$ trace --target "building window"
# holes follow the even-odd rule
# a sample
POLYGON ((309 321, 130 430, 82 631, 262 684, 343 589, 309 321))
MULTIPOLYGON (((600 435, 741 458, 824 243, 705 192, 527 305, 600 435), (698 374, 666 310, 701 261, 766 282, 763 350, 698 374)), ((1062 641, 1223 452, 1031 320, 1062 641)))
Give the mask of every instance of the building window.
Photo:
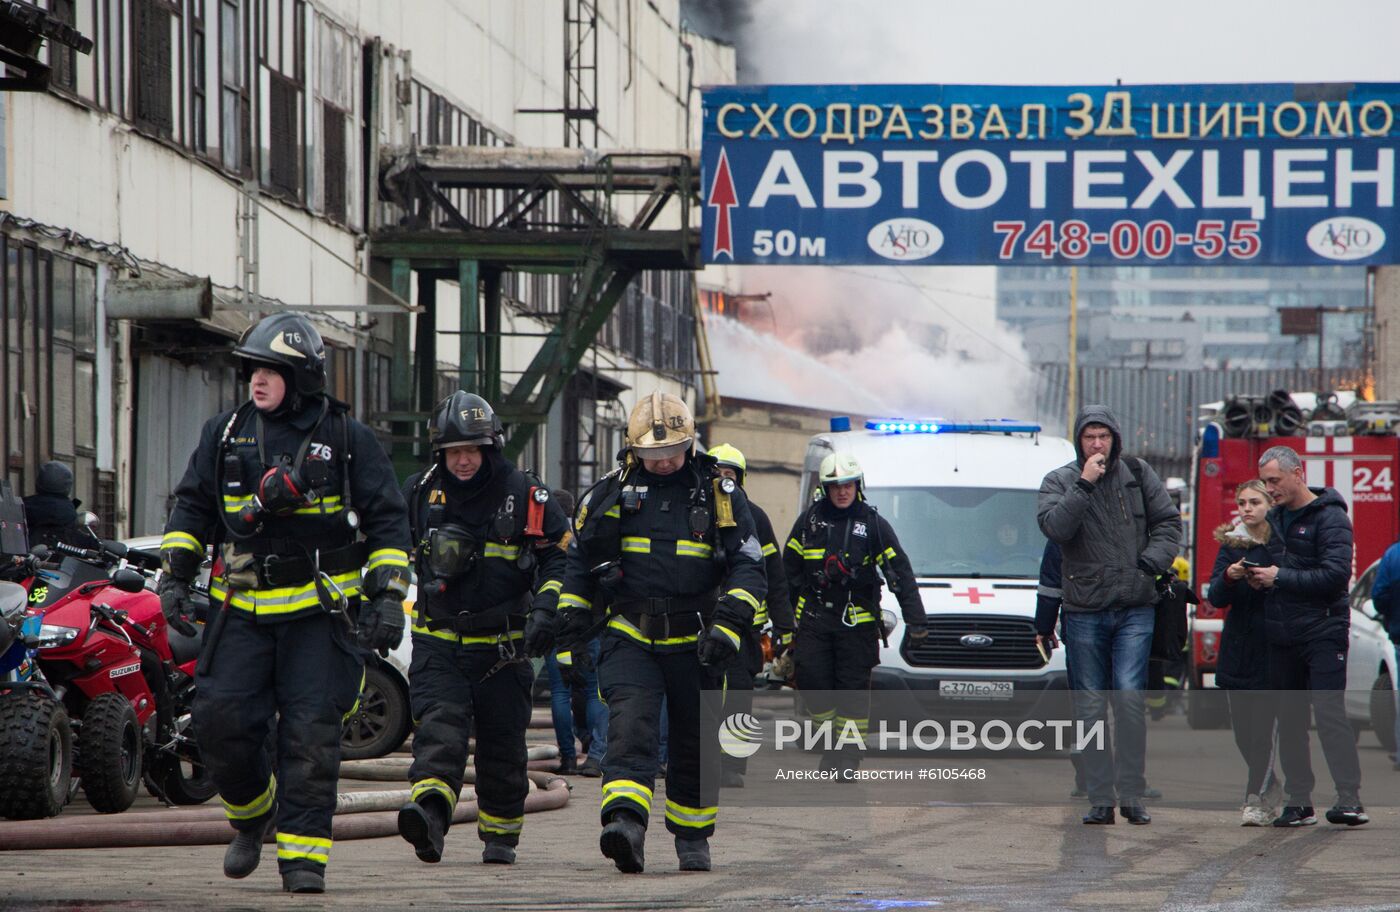
POLYGON ((4 380, 4 395, 0 399, 0 452, 5 458, 3 473, 18 494, 33 493, 39 466, 52 459, 68 463, 75 472, 75 496, 91 504, 97 492, 96 445, 96 270, 92 265, 36 249, 0 235, 4 251, 3 293, 0 299, 0 375, 4 380))
POLYGON ((353 172, 352 165, 357 148, 353 131, 358 46, 347 32, 318 13, 315 17, 315 60, 309 92, 312 99, 312 147, 308 150, 307 169, 312 207, 334 221, 350 225, 350 214, 355 202, 351 180, 353 172))
POLYGON ((191 148, 198 153, 204 153, 207 148, 207 82, 206 59, 206 34, 204 14, 204 0, 190 0, 189 72, 191 129, 189 134, 191 148))
POLYGON ((304 30, 305 4, 300 0, 262 0, 259 34, 259 77, 261 105, 260 143, 262 148, 260 179, 264 187, 296 200, 302 198, 302 115, 304 72, 304 30))
POLYGON ((134 118, 137 125, 150 129, 161 137, 170 138, 174 133, 172 66, 172 13, 161 0, 133 0, 133 90, 134 118))
POLYGON ((231 171, 242 174, 249 173, 251 158, 251 115, 245 50, 247 46, 244 10, 239 0, 220 0, 219 54, 220 58, 220 142, 222 163, 231 171))
MULTIPOLYGON (((76 59, 77 55, 75 49, 51 40, 48 43, 50 58, 51 76, 50 81, 53 86, 69 92, 76 92, 77 84, 76 59)), ((76 26, 76 15, 75 0, 50 0, 50 13, 51 17, 69 26, 76 26)))

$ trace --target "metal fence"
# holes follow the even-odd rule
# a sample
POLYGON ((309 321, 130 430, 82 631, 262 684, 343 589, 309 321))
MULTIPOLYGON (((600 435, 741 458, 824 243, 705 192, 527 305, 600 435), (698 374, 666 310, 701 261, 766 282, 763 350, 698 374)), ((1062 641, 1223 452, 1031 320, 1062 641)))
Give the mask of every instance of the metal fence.
MULTIPOLYGON (((1321 385, 1317 368, 1289 368, 1258 370, 1173 370, 1106 367, 1090 367, 1078 369, 1078 404, 1105 404, 1119 420, 1128 452, 1148 459, 1161 475, 1187 476, 1196 436, 1201 405, 1238 395, 1264 395, 1276 389, 1299 391, 1355 389, 1364 381, 1364 372, 1354 368, 1324 370, 1321 385)), ((1062 364, 1043 365, 1039 375, 1036 400, 1037 418, 1048 430, 1062 428, 1066 422, 1068 367, 1062 364)))

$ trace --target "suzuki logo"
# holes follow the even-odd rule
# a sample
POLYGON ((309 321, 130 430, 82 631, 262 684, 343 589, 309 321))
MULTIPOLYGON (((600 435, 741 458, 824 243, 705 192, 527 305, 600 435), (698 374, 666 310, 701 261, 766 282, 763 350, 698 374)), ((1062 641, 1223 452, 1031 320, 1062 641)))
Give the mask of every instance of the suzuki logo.
POLYGON ((978 633, 973 633, 962 636, 959 641, 963 646, 971 648, 983 648, 992 645, 994 641, 993 638, 987 635, 978 633))

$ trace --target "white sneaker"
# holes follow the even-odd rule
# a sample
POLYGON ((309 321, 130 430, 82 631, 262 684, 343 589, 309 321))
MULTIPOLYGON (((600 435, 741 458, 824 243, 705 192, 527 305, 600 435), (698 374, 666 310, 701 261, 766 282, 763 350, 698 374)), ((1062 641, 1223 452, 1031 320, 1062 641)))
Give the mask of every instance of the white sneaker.
POLYGON ((1242 810, 1241 826, 1249 827, 1262 827, 1270 824, 1274 816, 1264 804, 1263 799, 1258 795, 1250 794, 1242 810))

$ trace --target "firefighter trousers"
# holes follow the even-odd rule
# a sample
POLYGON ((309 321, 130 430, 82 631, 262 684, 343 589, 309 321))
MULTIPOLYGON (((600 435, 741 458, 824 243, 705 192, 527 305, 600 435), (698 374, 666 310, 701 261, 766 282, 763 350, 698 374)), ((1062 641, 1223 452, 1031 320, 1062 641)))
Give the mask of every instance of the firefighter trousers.
MULTIPOLYGON (((724 671, 725 691, 723 703, 723 715, 727 717, 735 713, 752 714, 754 702, 754 677, 762 670, 763 662, 758 628, 750 627, 747 635, 742 638, 739 658, 724 671)), ((743 774, 747 768, 747 759, 733 757, 721 751, 720 760, 723 769, 743 774)))
POLYGON ((410 678, 410 702, 416 725, 413 743, 414 759, 409 772, 414 801, 432 794, 440 795, 454 810, 462 785, 470 738, 474 732, 478 834, 482 841, 517 846, 523 825, 525 800, 528 791, 526 733, 531 714, 533 671, 521 648, 518 636, 515 641, 519 658, 497 668, 501 656, 495 644, 467 644, 414 633, 410 678))
POLYGON ((851 723, 863 738, 868 732, 870 705, 869 692, 871 671, 879 662, 879 634, 875 622, 867 622, 848 627, 838 622, 825 624, 807 623, 799 627, 795 648, 795 682, 807 710, 814 722, 833 721, 834 738, 851 723))
POLYGON ((597 669, 600 691, 609 713, 607 750, 603 764, 602 822, 605 826, 616 811, 625 809, 638 815, 645 826, 649 820, 657 766, 662 700, 666 700, 668 719, 668 761, 665 806, 666 829, 679 836, 696 840, 713 834, 718 808, 718 770, 702 777, 702 761, 718 755, 718 721, 702 699, 701 690, 722 684, 721 674, 701 667, 693 642, 672 651, 658 650, 611 629, 603 634, 597 669), (702 749, 701 737, 715 741, 714 750, 702 749))
POLYGON ((206 644, 217 651, 205 674, 197 675, 193 719, 200 752, 216 784, 229 821, 238 831, 264 828, 275 802, 279 869, 284 873, 299 869, 322 871, 329 860, 343 721, 356 704, 363 680, 364 655, 352 642, 345 622, 320 613, 280 623, 258 623, 239 609, 232 608, 217 644, 206 644), (275 751, 267 749, 275 718, 275 751))

